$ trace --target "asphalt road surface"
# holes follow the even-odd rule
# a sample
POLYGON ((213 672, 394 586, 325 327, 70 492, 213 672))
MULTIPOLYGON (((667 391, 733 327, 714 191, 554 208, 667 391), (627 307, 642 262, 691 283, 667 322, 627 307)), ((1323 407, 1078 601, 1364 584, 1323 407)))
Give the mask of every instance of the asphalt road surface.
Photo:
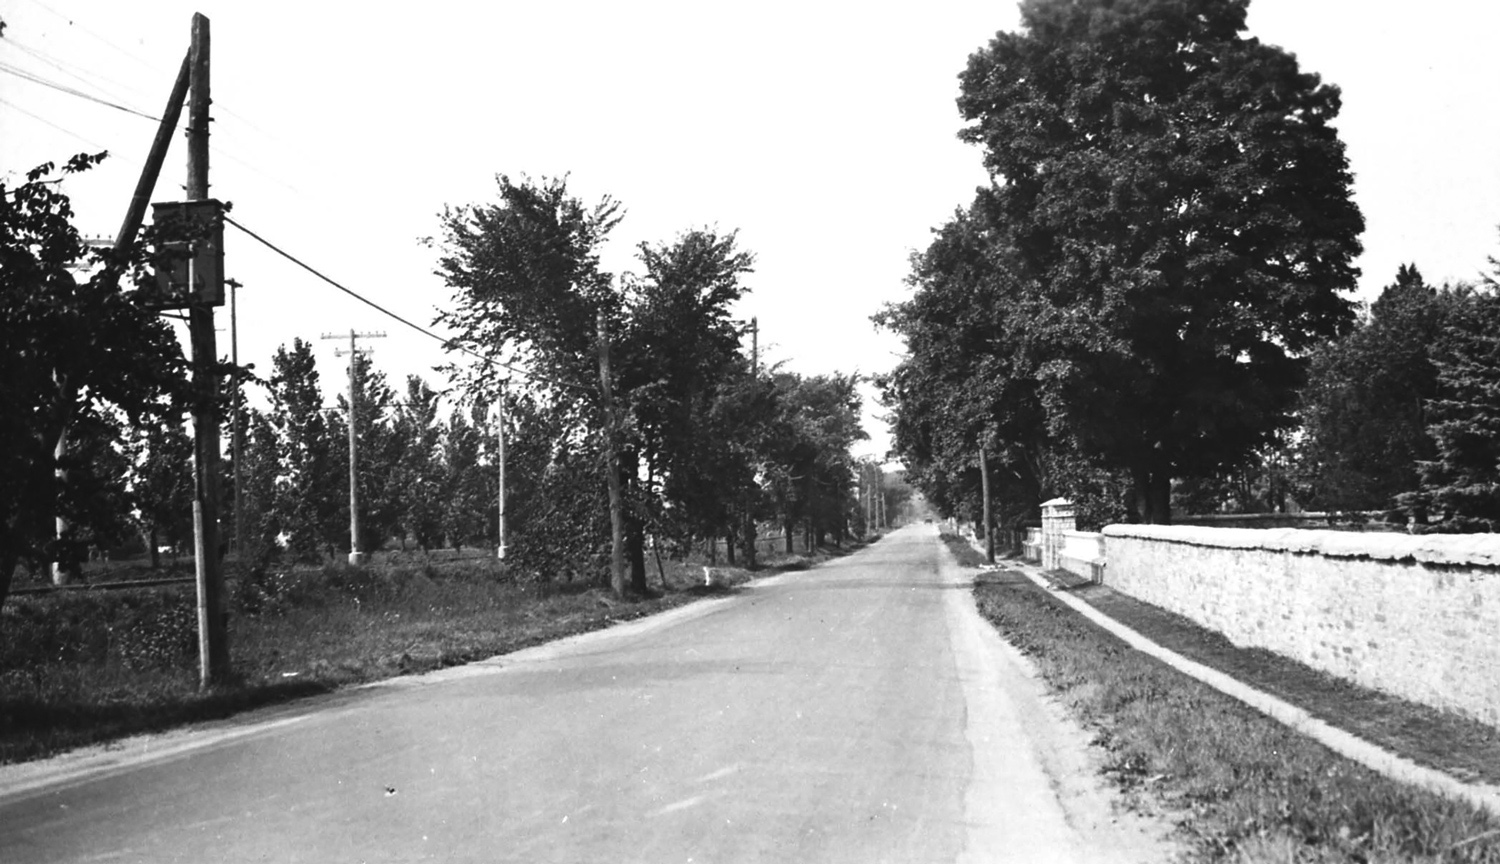
POLYGON ((758 582, 731 597, 481 663, 259 713, 210 728, 135 740, 107 752, 0 770, 0 862, 111 861, 860 862, 1134 861, 1164 858, 1149 828, 1116 820, 1095 778, 1082 737, 1045 699, 1018 656, 977 615, 965 580, 929 526, 919 524, 827 566, 758 582))

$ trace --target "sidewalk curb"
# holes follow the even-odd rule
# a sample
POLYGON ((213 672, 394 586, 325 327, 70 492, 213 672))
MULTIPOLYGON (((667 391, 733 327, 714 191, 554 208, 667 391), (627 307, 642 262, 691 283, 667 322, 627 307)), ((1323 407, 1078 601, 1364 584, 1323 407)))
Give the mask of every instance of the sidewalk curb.
MULTIPOLYGON (((1187 658, 1154 642, 1083 601, 1055 589, 1035 564, 1008 560, 1005 564, 981 565, 983 570, 1013 569, 1080 614, 1136 649, 1242 702, 1300 733, 1310 737, 1339 754, 1393 779, 1421 787, 1453 799, 1463 800, 1500 818, 1500 786, 1465 783, 1445 773, 1423 766, 1316 718, 1305 710, 1235 679, 1224 673, 1187 658)), ((969 538, 964 538, 980 552, 985 551, 969 538)))

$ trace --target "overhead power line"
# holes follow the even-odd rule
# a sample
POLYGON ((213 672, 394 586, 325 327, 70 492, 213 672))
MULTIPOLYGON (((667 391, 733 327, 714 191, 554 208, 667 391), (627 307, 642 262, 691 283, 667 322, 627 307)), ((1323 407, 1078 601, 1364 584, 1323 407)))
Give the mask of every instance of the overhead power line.
POLYGON ((575 390, 588 389, 553 377, 488 357, 441 336, 391 311, 338 282, 264 238, 225 214, 224 220, 250 237, 328 284, 411 329, 443 344, 445 348, 454 349, 469 355, 488 365, 497 366, 528 378, 575 390))
POLYGON ((8 100, 0 97, 0 104, 6 105, 18 112, 27 116, 56 130, 72 137, 94 149, 103 150, 108 148, 79 134, 59 125, 8 100))
POLYGON ((49 88, 112 108, 149 120, 160 122, 160 118, 108 100, 72 87, 50 80, 6 63, 0 62, 0 71, 49 88))

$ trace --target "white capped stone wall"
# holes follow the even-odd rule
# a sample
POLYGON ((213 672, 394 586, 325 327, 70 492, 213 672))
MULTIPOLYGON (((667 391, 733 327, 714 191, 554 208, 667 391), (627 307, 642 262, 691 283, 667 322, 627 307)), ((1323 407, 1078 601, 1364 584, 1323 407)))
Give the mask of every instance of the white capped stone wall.
POLYGON ((1180 526, 1111 525, 1104 529, 1107 558, 1106 583, 1126 594, 1183 615, 1226 636, 1237 645, 1264 647, 1346 679, 1432 706, 1452 710, 1500 727, 1500 535, 1401 535, 1291 529, 1260 530, 1180 526))

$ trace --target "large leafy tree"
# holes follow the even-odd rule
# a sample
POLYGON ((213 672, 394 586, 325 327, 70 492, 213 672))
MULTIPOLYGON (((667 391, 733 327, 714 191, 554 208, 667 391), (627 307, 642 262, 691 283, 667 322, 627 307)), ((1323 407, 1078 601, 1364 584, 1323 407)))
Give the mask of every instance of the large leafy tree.
POLYGON ((343 546, 347 535, 347 485, 339 483, 345 465, 336 459, 335 431, 324 408, 318 372, 311 344, 295 338, 291 347, 279 347, 273 361, 269 384, 272 409, 269 422, 275 434, 278 463, 270 532, 284 537, 292 556, 307 560, 318 560, 324 552, 343 546))
MULTIPOLYGON (((686 232, 668 245, 641 244, 642 276, 619 280, 599 268, 598 249, 620 218, 617 204, 607 198, 591 208, 569 193, 563 180, 515 183, 501 175, 498 203, 447 209, 442 216, 443 252, 438 269, 456 293, 454 308, 439 317, 457 332, 454 343, 498 363, 522 363, 533 373, 528 383, 542 398, 539 403, 564 423, 552 457, 572 465, 599 458, 606 435, 615 442, 616 466, 598 471, 616 470, 625 493, 625 538, 632 590, 646 590, 645 543, 647 525, 661 518, 664 486, 701 468, 686 455, 693 447, 694 411, 733 369, 739 334, 727 310, 745 292, 739 278, 750 269, 752 257, 736 248, 734 235, 702 230, 686 232), (613 356, 611 394, 615 428, 607 428, 598 362, 597 319, 605 321, 613 356)), ((491 368, 461 373, 459 382, 473 401, 493 401, 495 376, 491 368)))
POLYGON ((1467 304, 1465 291, 1445 288, 1439 291, 1427 285, 1414 265, 1402 265, 1394 280, 1371 306, 1369 313, 1348 336, 1322 347, 1313 354, 1308 383, 1303 392, 1301 413, 1305 429, 1298 468, 1313 508, 1335 510, 1367 510, 1390 508, 1398 495, 1414 491, 1419 486, 1418 462, 1434 460, 1437 450, 1428 430, 1427 403, 1438 396, 1439 375, 1431 352, 1467 304))
POLYGON ((1292 54, 1243 36, 1248 0, 1028 0, 1022 3, 1023 32, 1001 34, 971 58, 961 80, 962 138, 984 147, 984 162, 996 181, 976 202, 995 235, 993 253, 1018 291, 1011 299, 1027 333, 1022 343, 1053 429, 1066 429, 1084 455, 1106 467, 1127 471, 1142 494, 1147 521, 1169 521, 1171 479, 1211 475, 1244 461, 1290 423, 1309 348, 1348 329, 1354 316, 1339 292, 1353 288, 1363 220, 1350 197, 1351 180, 1342 144, 1331 124, 1340 107, 1339 91, 1300 69, 1292 54))
POLYGON ((771 375, 776 390, 774 428, 766 446, 766 471, 779 517, 789 538, 796 524, 802 524, 809 549, 831 535, 838 541, 849 535, 849 521, 858 505, 853 493, 856 482, 856 463, 850 451, 854 444, 868 437, 859 422, 862 401, 858 391, 859 376, 838 374, 807 376, 781 371, 771 375))
POLYGON ((461 408, 455 407, 443 429, 439 464, 441 487, 440 513, 442 533, 451 547, 457 549, 468 543, 475 543, 498 535, 498 474, 494 459, 485 465, 484 454, 489 451, 494 456, 498 448, 494 435, 485 433, 487 407, 482 403, 470 407, 467 417, 461 408))
POLYGON ((1011 274, 993 254, 994 240, 980 219, 962 210, 936 231, 927 249, 911 256, 911 299, 885 308, 874 320, 902 335, 908 353, 892 372, 877 379, 884 403, 893 410, 893 448, 913 473, 913 479, 942 512, 978 519, 980 486, 979 457, 982 448, 990 465, 999 522, 1016 521, 1032 516, 1050 482, 1048 453, 1055 447, 1038 394, 1034 367, 1011 337, 1025 333, 1014 321, 1017 290, 1011 274))
POLYGON ((96 267, 90 276, 75 276, 95 260, 72 223, 71 203, 56 182, 101 161, 102 155, 74 157, 60 170, 50 163, 28 173, 25 182, 10 188, 0 181, 0 370, 0 520, 0 604, 6 597, 17 562, 49 560, 55 551, 50 517, 54 508, 81 531, 99 514, 88 489, 99 489, 94 464, 60 444, 69 429, 110 428, 118 415, 133 425, 178 421, 186 393, 186 364, 172 331, 153 313, 138 307, 120 287, 119 275, 130 267, 131 261, 115 261, 113 268, 96 267))
POLYGON ((186 547, 193 535, 193 497, 192 440, 181 426, 166 424, 152 424, 135 432, 130 438, 128 449, 131 458, 130 485, 141 528, 154 568, 159 565, 159 544, 163 541, 176 548, 186 547))
POLYGON ((399 446, 399 453, 388 484, 396 510, 403 543, 408 536, 425 552, 438 545, 443 536, 444 480, 442 445, 443 426, 438 417, 438 394, 419 377, 408 375, 405 397, 396 410, 393 426, 394 437, 399 446))

